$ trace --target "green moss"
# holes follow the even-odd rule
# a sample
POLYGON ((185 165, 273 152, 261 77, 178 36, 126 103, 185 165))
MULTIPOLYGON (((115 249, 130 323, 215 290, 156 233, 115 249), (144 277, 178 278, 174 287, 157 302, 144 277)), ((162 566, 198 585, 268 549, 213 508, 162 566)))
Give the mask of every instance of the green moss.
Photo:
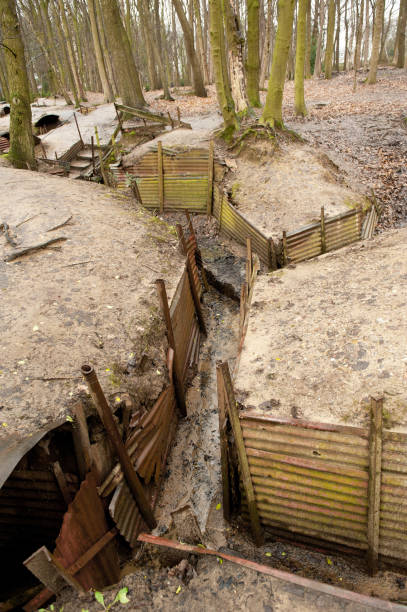
POLYGON ((234 182, 231 188, 231 195, 232 199, 235 199, 239 190, 240 190, 241 186, 242 185, 238 182, 234 182))

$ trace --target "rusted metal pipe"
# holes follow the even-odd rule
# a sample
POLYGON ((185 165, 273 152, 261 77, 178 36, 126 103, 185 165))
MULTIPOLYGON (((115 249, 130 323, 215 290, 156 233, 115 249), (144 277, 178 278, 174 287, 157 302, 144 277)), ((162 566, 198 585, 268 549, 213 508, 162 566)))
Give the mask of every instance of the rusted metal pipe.
POLYGON ((156 522, 150 505, 147 499, 142 485, 132 464, 119 433, 110 408, 108 404, 95 372, 92 366, 86 364, 81 367, 82 374, 88 386, 90 394, 100 417, 117 454, 125 477, 132 493, 139 507, 141 515, 151 529, 156 528, 156 522))

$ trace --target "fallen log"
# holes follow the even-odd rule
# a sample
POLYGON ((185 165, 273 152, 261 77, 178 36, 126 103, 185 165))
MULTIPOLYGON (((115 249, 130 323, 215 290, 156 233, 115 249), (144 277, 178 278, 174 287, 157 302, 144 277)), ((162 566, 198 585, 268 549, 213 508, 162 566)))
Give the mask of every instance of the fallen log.
POLYGON ((67 237, 61 236, 36 245, 29 246, 15 251, 11 253, 3 259, 6 262, 10 262, 18 258, 39 250, 46 248, 50 245, 60 241, 64 241, 67 240, 67 237))

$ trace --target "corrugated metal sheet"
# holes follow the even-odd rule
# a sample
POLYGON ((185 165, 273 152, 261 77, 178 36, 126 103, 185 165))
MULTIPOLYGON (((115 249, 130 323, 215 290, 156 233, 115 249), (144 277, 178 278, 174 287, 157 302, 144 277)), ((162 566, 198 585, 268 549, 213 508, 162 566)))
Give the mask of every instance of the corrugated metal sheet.
POLYGON ((136 546, 138 534, 146 527, 144 523, 137 504, 134 499, 125 481, 124 481, 117 487, 109 506, 109 511, 120 533, 132 548, 136 546))
MULTIPOLYGON (((56 542, 55 556, 65 568, 70 567, 109 531, 102 501, 97 492, 95 478, 91 472, 82 483, 80 488, 65 514, 61 530, 56 542)), ((119 560, 115 540, 111 540, 88 564, 75 575, 76 580, 87 590, 91 588, 101 589, 117 582, 120 575, 119 560)))
POLYGON ((0 138, 0 153, 7 153, 9 150, 10 146, 10 142, 7 138, 1 137, 0 138))
POLYGON ((407 434, 385 431, 383 435, 382 464, 380 522, 379 553, 392 558, 407 560, 407 434))
POLYGON ((326 425, 293 420, 285 421, 247 413, 241 413, 241 424, 261 522, 268 527, 339 543, 354 548, 367 549, 368 434, 366 430, 352 427, 326 425))
POLYGON ((305 227, 297 231, 288 233, 286 237, 287 255, 290 262, 299 262, 316 256, 322 253, 321 228, 320 223, 318 222, 305 227))
POLYGON ((81 140, 79 140, 70 147, 63 155, 59 157, 59 161, 65 161, 67 162, 72 161, 83 148, 83 144, 81 140))
POLYGON ((374 232, 376 228, 379 218, 379 216, 374 206, 372 206, 368 212, 365 217, 361 233, 361 240, 372 238, 374 232))
POLYGON ((221 198, 219 188, 214 184, 214 196, 213 215, 218 219, 220 230, 241 244, 246 245, 247 238, 251 238, 253 251, 258 255, 260 259, 267 267, 271 268, 271 253, 270 242, 267 237, 254 227, 227 199, 224 195, 221 198))

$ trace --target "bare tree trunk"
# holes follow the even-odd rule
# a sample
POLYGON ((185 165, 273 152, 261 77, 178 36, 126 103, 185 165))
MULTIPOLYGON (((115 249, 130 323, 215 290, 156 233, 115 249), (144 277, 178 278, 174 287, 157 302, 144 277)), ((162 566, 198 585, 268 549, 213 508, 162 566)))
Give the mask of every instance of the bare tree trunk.
POLYGON ((264 124, 274 127, 283 127, 282 108, 283 93, 288 57, 292 36, 294 12, 295 0, 279 0, 278 9, 278 25, 272 65, 267 94, 266 101, 260 121, 264 124))
POLYGON ((97 23, 95 0, 88 0, 88 9, 90 21, 92 36, 96 59, 98 70, 102 85, 104 96, 104 101, 108 103, 113 101, 114 97, 112 88, 108 78, 103 56, 97 23))
POLYGON ((374 26, 373 30, 372 51, 371 55, 369 72, 367 80, 367 84, 372 84, 376 83, 377 77, 377 72, 380 49, 381 36, 382 32, 383 17, 384 13, 384 0, 376 0, 375 13, 374 26))
POLYGON ((5 50, 5 59, 7 70, 7 79, 10 103, 10 146, 9 157, 14 166, 21 168, 29 167, 34 170, 36 166, 34 151, 34 144, 32 132, 32 116, 31 112, 29 84, 26 70, 24 50, 21 34, 20 24, 18 19, 14 0, 0 0, 0 22, 2 33, 2 45, 5 50))
POLYGON ((314 72, 313 74, 314 78, 319 78, 321 74, 321 61, 322 51, 323 33, 325 18, 325 0, 320 0, 319 5, 319 26, 317 42, 316 51, 315 63, 314 68, 314 72))
POLYGON ((366 0, 365 5, 365 28, 364 32, 363 53, 363 64, 364 68, 367 68, 369 63, 369 52, 370 30, 369 7, 369 0, 366 0))
POLYGON ((296 59, 295 70, 295 109, 296 115, 304 117, 307 113, 304 95, 304 78, 305 58, 306 36, 306 26, 307 16, 308 0, 299 0, 298 16, 297 21, 296 59))
POLYGON ((398 52, 397 67, 402 68, 404 67, 405 59, 405 40, 406 32, 407 10, 407 0, 400 0, 400 12, 399 21, 400 25, 399 30, 399 36, 397 50, 398 52))
POLYGON ((324 61, 325 65, 325 79, 332 79, 332 70, 333 52, 334 40, 335 18, 336 7, 335 6, 335 0, 329 0, 328 11, 327 38, 326 44, 325 59, 324 61))
POLYGON ((247 94, 243 60, 243 48, 244 40, 242 36, 240 23, 238 22, 238 18, 233 5, 233 0, 223 0, 223 5, 225 17, 225 23, 227 35, 231 93, 234 101, 236 113, 244 113, 248 110, 249 103, 247 94))
POLYGON ((312 33, 311 4, 311 0, 307 0, 306 30, 306 38, 305 61, 305 71, 304 75, 306 79, 311 78, 311 53, 312 37, 312 33))
POLYGON ((102 0, 101 5, 104 16, 104 20, 108 42, 112 57, 112 61, 117 78, 117 83, 118 91, 124 105, 135 107, 143 107, 146 103, 143 96, 138 73, 131 50, 129 41, 121 19, 119 8, 116 0, 102 0))
POLYGON ((226 60, 224 48, 224 34, 222 13, 220 0, 209 0, 210 12, 210 24, 211 46, 215 76, 216 89, 220 108, 223 116, 224 124, 224 128, 223 135, 226 140, 230 140, 235 132, 238 128, 238 124, 234 108, 233 99, 231 95, 230 86, 227 77, 226 60))
POLYGON ((344 64, 344 71, 347 71, 348 67, 348 52, 349 32, 348 11, 348 0, 345 0, 344 7, 344 15, 345 37, 345 43, 344 64))
POLYGON ((361 47, 363 31, 364 4, 364 0, 361 0, 360 9, 356 4, 356 15, 357 19, 356 36, 355 48, 354 59, 354 72, 353 91, 356 92, 357 72, 358 68, 359 69, 361 53, 361 47))
POLYGON ((195 95, 201 97, 206 97, 207 95, 204 85, 204 81, 200 65, 199 59, 195 50, 193 29, 186 16, 182 5, 181 0, 172 0, 183 31, 185 47, 188 58, 188 60, 192 70, 193 82, 193 87, 195 95))
POLYGON ((260 54, 259 56, 259 0, 247 0, 247 59, 246 63, 247 85, 247 93, 250 105, 254 107, 260 107, 259 86, 260 54))
POLYGON ((201 67, 203 72, 204 78, 204 83, 209 85, 209 80, 208 67, 206 59, 206 56, 203 33, 200 6, 199 0, 193 0, 194 4, 194 8, 196 25, 196 32, 197 48, 201 61, 201 67))

